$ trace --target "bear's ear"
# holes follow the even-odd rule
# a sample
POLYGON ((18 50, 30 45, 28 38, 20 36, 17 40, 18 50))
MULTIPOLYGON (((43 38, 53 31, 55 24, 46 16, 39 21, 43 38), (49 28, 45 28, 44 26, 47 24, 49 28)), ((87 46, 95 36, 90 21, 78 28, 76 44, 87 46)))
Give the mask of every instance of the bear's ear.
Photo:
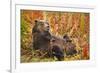
POLYGON ((37 20, 33 21, 36 23, 39 21, 37 20))

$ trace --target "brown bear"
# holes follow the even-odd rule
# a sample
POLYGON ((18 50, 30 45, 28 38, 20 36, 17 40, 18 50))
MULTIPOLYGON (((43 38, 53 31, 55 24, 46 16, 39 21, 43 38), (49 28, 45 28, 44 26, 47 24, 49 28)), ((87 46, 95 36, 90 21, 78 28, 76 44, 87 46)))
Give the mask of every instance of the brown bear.
POLYGON ((54 57, 55 56, 56 57, 58 61, 64 60, 64 55, 66 52, 66 55, 74 55, 72 54, 76 53, 75 47, 74 44, 71 43, 70 37, 69 37, 66 35, 63 36, 65 37, 60 37, 53 35, 51 35, 50 30, 50 26, 48 22, 43 20, 35 20, 35 24, 32 30, 33 44, 33 50, 38 51, 40 51, 38 53, 40 57, 42 54, 42 57, 48 56, 49 57, 54 57))
POLYGON ((51 38, 52 38, 50 33, 49 30, 50 29, 49 24, 47 21, 41 20, 35 20, 35 24, 32 30, 33 44, 33 50, 36 51, 40 51, 37 53, 40 53, 40 57, 42 55, 44 55, 42 56, 47 55, 47 53, 50 47, 50 42, 51 38))
POLYGON ((72 42, 72 41, 68 35, 67 34, 62 37, 52 36, 52 40, 51 44, 53 56, 56 56, 59 61, 64 60, 64 57, 68 56, 72 56, 77 53, 75 44, 73 43, 72 42))

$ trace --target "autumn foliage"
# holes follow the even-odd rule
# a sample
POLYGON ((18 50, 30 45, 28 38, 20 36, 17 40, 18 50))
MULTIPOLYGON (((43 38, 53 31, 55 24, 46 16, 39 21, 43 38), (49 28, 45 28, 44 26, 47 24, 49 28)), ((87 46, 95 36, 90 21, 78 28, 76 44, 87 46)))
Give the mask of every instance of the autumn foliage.
POLYGON ((54 11, 56 12, 52 11, 47 11, 31 10, 21 10, 20 16, 21 18, 21 55, 22 59, 21 57, 21 62, 26 62, 30 60, 31 58, 32 60, 32 55, 31 51, 32 47, 32 29, 34 26, 34 20, 38 19, 47 20, 49 22, 50 26, 50 31, 53 35, 62 36, 65 34, 68 34, 71 38, 75 44, 77 48, 77 51, 82 52, 80 53, 76 56, 69 58, 64 59, 67 60, 80 60, 89 59, 90 55, 89 54, 90 47, 89 49, 89 27, 90 17, 89 13, 77 12, 66 12, 54 11))

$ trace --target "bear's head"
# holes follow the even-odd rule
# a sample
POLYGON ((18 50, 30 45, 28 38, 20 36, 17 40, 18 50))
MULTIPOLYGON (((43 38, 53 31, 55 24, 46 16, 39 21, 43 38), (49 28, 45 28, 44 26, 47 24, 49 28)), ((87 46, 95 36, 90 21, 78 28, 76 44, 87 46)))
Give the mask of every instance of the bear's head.
POLYGON ((40 32, 49 31, 50 30, 49 23, 47 21, 43 20, 35 20, 35 24, 33 28, 32 33, 36 32, 40 32))

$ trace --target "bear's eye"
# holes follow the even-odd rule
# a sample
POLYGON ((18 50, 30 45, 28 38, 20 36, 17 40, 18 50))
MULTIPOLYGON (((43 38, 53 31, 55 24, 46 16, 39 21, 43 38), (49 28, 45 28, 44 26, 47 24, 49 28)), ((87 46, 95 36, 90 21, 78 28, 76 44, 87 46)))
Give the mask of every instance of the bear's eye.
POLYGON ((43 26, 45 24, 42 22, 37 23, 41 26, 43 26))

